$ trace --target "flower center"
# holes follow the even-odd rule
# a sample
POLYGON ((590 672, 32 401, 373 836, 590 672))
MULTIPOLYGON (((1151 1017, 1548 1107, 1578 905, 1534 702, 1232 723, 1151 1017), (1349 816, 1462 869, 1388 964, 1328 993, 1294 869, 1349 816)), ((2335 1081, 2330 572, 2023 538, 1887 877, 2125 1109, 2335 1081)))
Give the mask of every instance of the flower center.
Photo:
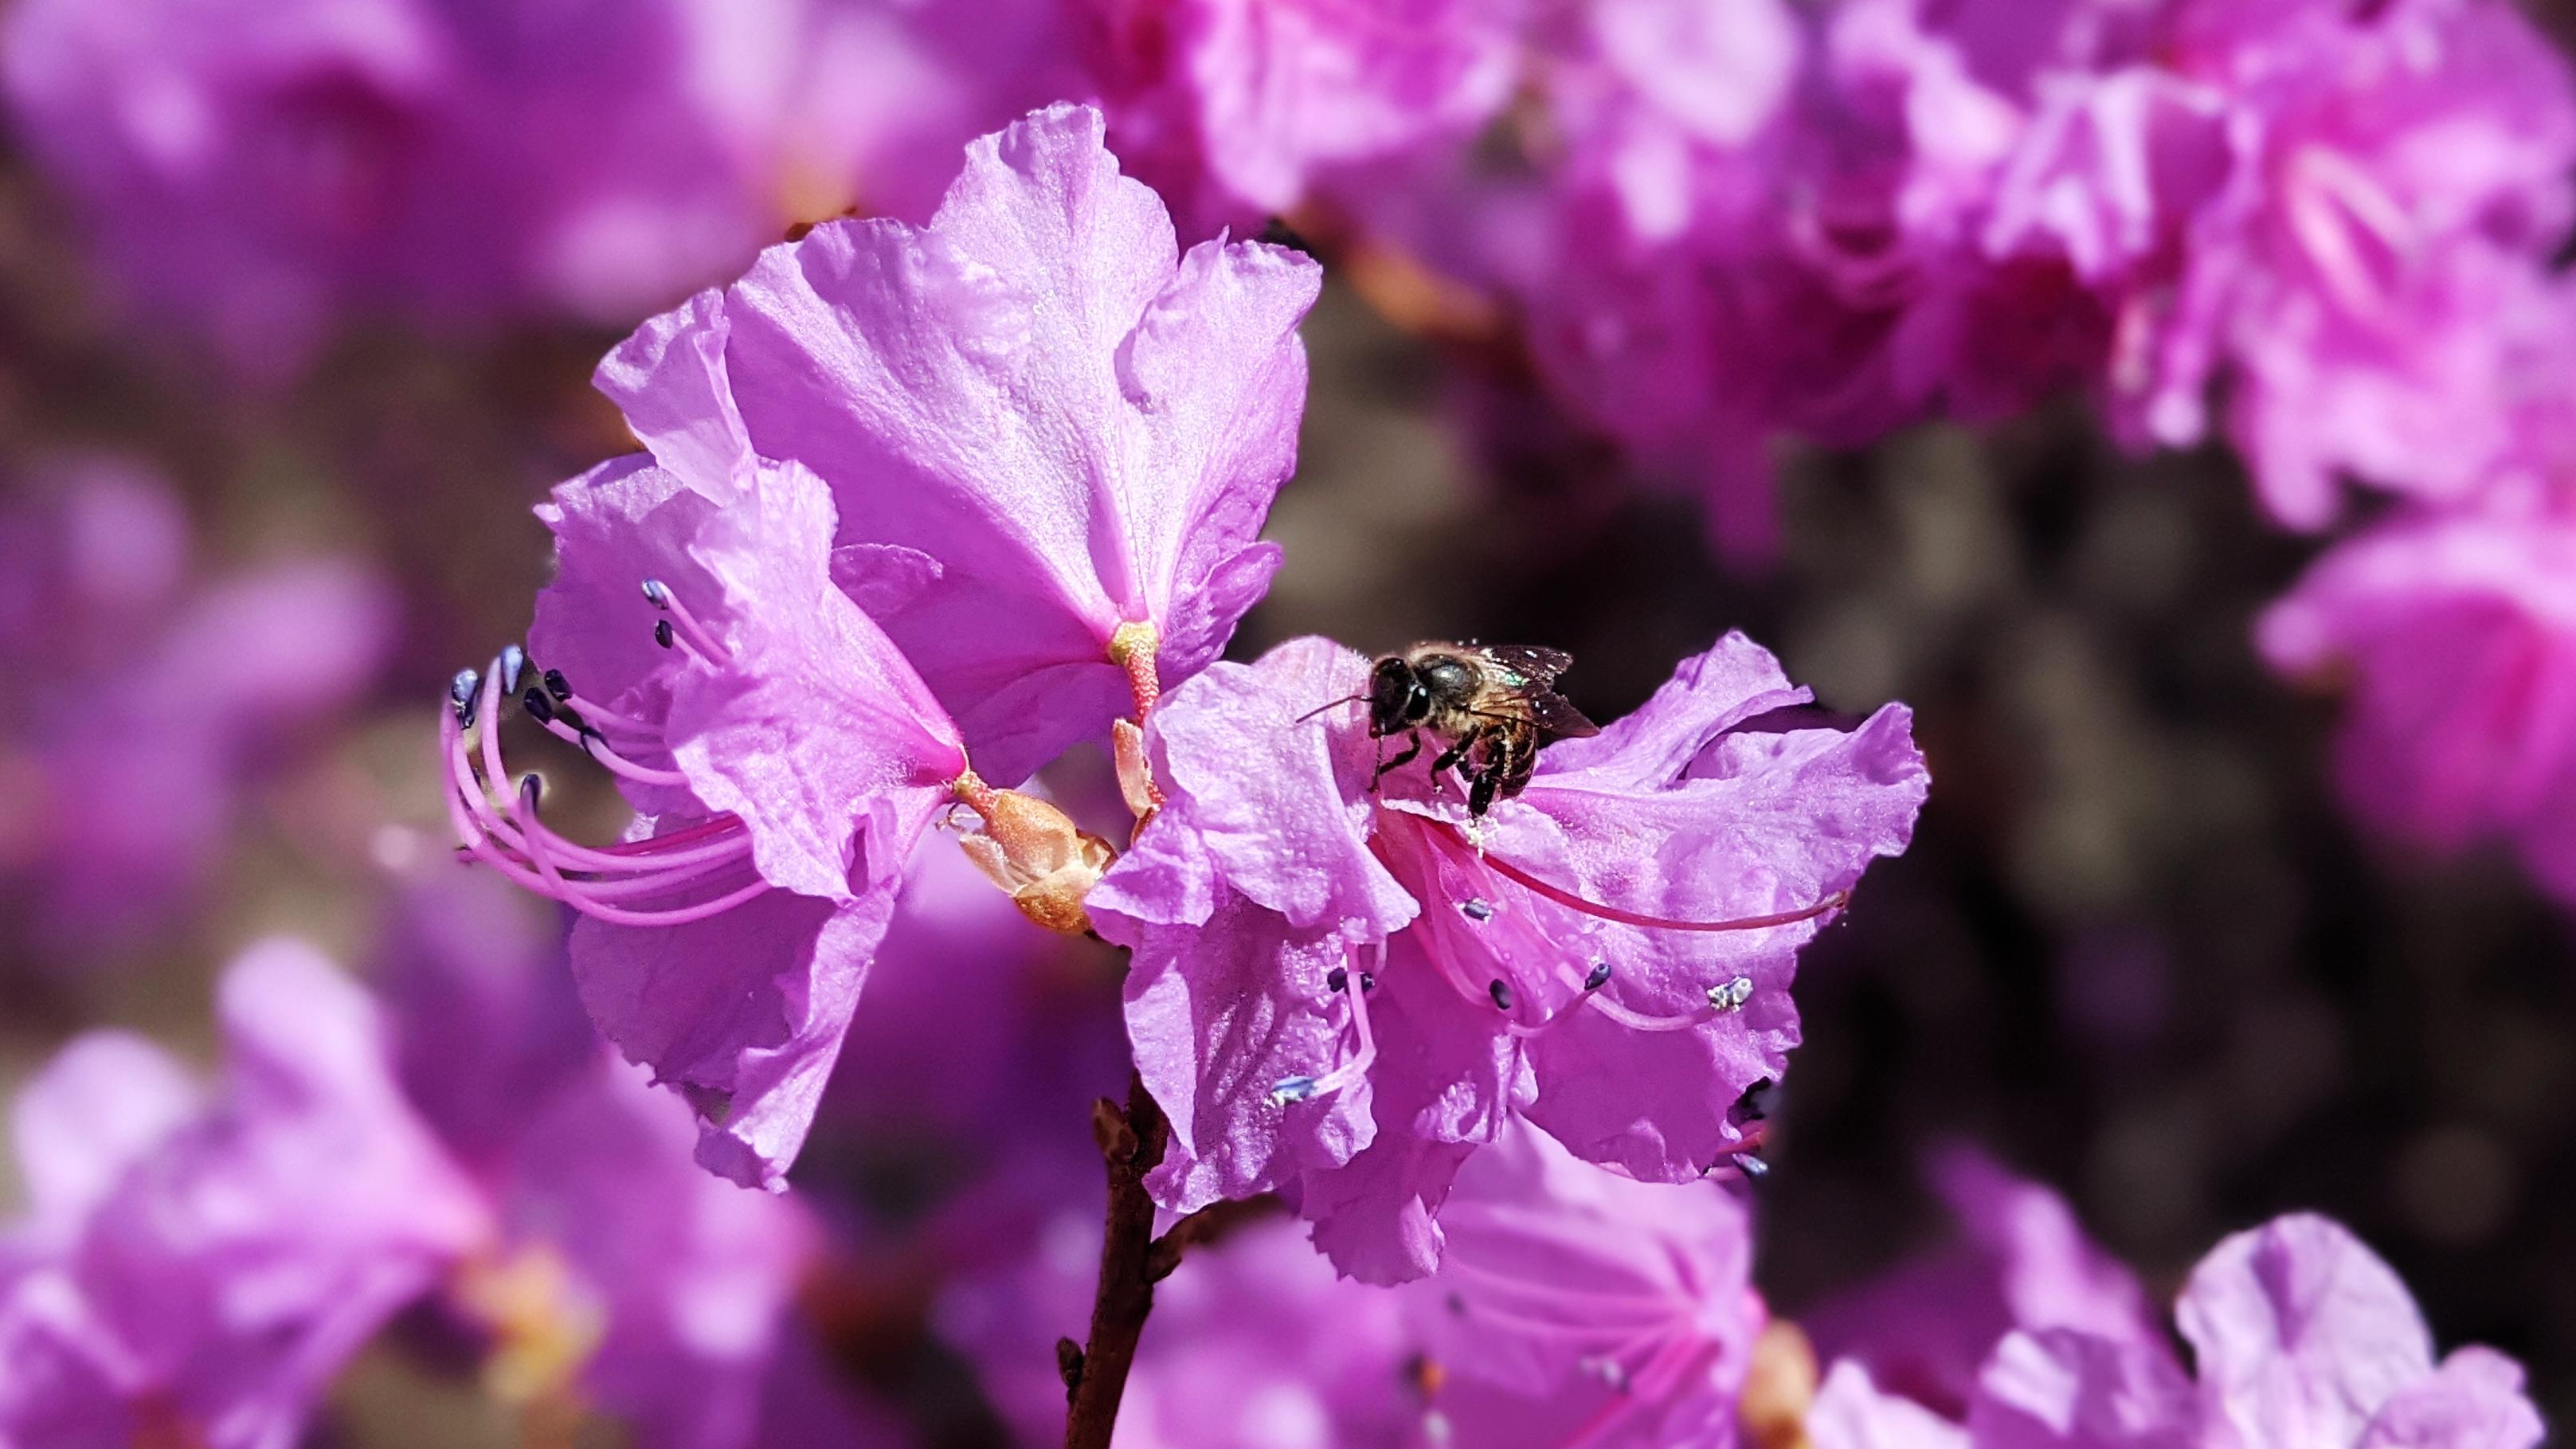
POLYGON ((538 1243, 500 1257, 467 1264, 453 1283, 454 1300, 493 1336, 482 1371, 487 1390, 501 1402, 525 1408, 541 1404, 571 1405, 576 1399, 578 1378, 605 1339, 606 1315, 557 1252, 538 1243))

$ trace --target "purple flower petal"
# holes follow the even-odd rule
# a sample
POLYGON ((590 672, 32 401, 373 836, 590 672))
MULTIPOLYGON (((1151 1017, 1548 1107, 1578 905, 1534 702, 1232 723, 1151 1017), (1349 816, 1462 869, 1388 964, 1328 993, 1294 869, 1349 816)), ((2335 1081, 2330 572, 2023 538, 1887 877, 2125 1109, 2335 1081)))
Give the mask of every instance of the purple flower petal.
POLYGON ((1251 539, 1292 462, 1305 367, 1293 327, 1316 296, 1318 270, 1303 256, 1255 244, 1207 244, 1179 257, 1162 203, 1116 170, 1094 111, 1059 106, 970 146, 965 170, 929 228, 877 222, 831 224, 765 254, 744 280, 650 325, 603 367, 599 380, 666 465, 717 495, 734 487, 730 473, 699 477, 690 470, 756 452, 808 465, 833 486, 844 544, 898 545, 937 560, 939 576, 883 622, 963 726, 980 770, 997 783, 1014 783, 1070 742, 1098 736, 1127 707, 1128 683, 1107 652, 1122 622, 1154 624, 1167 685, 1212 659, 1271 567, 1251 539))
POLYGON ((2068 1329, 2013 1332, 2000 1341, 1982 1373, 1967 1424, 1976 1444, 2001 1449, 2187 1449, 2202 1442, 2192 1385, 2162 1344, 2125 1343, 2068 1329))
POLYGON ((2341 1226, 2321 1217, 2294 1214, 2225 1240, 2197 1266, 2176 1307, 2177 1325, 2193 1347, 2210 1416, 2254 1443, 2357 1444, 2382 1404, 2435 1372, 2431 1337, 2407 1289, 2386 1264, 2341 1226))

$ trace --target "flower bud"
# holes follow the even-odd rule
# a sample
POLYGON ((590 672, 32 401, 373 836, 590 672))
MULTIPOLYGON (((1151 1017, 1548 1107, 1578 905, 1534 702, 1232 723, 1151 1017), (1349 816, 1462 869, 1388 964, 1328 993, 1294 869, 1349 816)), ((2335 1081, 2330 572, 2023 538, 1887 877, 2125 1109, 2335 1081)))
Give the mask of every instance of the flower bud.
POLYGON ((1104 838, 1078 828, 1064 812, 1040 798, 1008 790, 994 791, 969 774, 955 785, 956 796, 979 816, 981 827, 960 837, 961 849, 986 876, 1008 893, 1026 916, 1042 927, 1065 934, 1088 934, 1092 927, 1083 901, 1089 890, 1117 857, 1114 849, 1104 838))

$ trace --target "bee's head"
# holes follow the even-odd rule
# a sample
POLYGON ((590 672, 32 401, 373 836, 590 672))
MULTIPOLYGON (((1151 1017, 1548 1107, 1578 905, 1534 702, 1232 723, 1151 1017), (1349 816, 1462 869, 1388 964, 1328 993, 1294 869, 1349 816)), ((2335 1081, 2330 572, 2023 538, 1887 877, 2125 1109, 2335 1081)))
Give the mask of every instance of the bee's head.
POLYGON ((1431 695, 1411 664, 1401 655, 1391 655, 1378 660, 1372 670, 1368 692, 1371 734, 1380 738, 1420 723, 1430 712, 1431 695))

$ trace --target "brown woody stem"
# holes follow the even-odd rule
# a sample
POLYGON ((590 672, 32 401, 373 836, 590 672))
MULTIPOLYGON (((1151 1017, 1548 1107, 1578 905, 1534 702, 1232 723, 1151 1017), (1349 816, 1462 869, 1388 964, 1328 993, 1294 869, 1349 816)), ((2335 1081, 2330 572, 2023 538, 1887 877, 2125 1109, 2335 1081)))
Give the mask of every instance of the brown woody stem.
POLYGON ((1071 1384, 1065 1449, 1108 1449, 1135 1352, 1152 1305, 1155 1272, 1154 1206, 1142 1180, 1163 1157, 1169 1139, 1169 1125, 1139 1077, 1132 1072, 1124 1112, 1105 1098, 1095 1104, 1094 1129, 1106 1163, 1108 1189, 1104 1242, 1088 1340, 1077 1361, 1059 1355, 1071 1384))
POLYGON ((1150 1246, 1147 1276, 1156 1283, 1169 1276, 1179 1265, 1188 1248, 1218 1242, 1246 1224, 1260 1220, 1281 1209, 1279 1199, 1267 1194, 1247 1199, 1218 1201, 1184 1216, 1150 1246))

